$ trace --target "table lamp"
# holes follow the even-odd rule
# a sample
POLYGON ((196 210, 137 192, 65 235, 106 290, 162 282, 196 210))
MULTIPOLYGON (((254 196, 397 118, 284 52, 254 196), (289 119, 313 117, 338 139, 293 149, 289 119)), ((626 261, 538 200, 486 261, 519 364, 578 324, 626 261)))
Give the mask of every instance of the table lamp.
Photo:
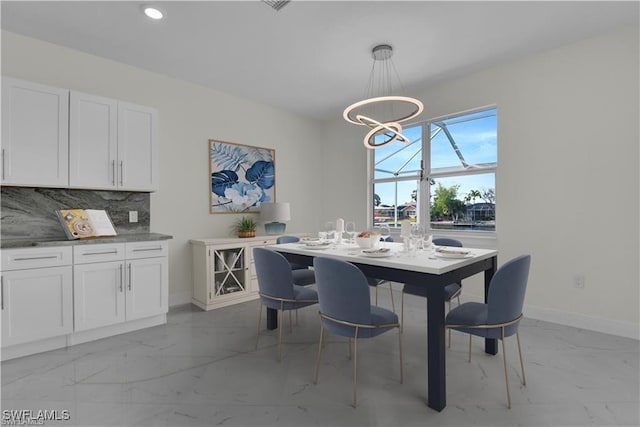
POLYGON ((265 231, 267 235, 283 234, 286 228, 286 224, 279 221, 286 221, 290 220, 290 204, 287 202, 276 202, 272 203, 265 203, 261 204, 260 220, 264 222, 265 231))

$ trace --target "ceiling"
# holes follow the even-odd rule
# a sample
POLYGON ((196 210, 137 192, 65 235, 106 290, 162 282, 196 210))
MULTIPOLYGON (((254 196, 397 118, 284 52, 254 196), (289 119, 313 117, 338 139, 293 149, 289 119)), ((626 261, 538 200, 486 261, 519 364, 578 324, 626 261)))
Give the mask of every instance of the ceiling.
POLYGON ((607 32, 622 26, 638 26, 639 3, 600 1, 537 2, 431 1, 315 1, 294 0, 278 12, 258 1, 175 1, 171 2, 105 1, 61 2, 1 1, 2 29, 51 42, 211 88, 316 119, 340 118, 345 106, 364 97, 372 63, 371 50, 376 44, 387 43, 394 47, 393 60, 406 95, 412 95, 411 88, 420 87, 490 66, 607 32), (154 3, 166 13, 163 21, 151 21, 142 14, 141 5, 154 3))

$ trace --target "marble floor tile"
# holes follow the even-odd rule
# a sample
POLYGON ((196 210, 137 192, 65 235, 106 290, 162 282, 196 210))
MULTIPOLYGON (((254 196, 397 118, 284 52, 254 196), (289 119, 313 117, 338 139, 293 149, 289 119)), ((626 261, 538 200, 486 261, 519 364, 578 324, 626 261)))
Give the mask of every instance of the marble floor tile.
MULTIPOLYGON (((256 350, 257 301, 205 312, 189 305, 171 309, 167 324, 54 351, 2 362, 2 410, 69 410, 70 420, 49 422, 45 425, 84 426, 228 426, 474 426, 637 426, 639 422, 639 341, 534 320, 524 319, 521 330, 527 384, 523 387, 515 338, 506 340, 512 408, 507 408, 502 357, 485 355, 481 339, 472 341, 472 361, 468 362, 468 335, 453 332, 451 348, 447 350, 447 407, 440 413, 426 407, 426 300, 410 296, 405 299, 405 324, 403 336, 404 382, 399 383, 399 355, 395 331, 358 343, 358 408, 351 408, 352 366, 345 338, 330 335, 322 353, 318 385, 313 383, 319 328, 317 306, 299 310, 297 322, 290 331, 286 316, 282 362, 277 361, 277 331, 262 331, 256 350)), ((391 307, 388 292, 379 293, 379 305, 391 307)))

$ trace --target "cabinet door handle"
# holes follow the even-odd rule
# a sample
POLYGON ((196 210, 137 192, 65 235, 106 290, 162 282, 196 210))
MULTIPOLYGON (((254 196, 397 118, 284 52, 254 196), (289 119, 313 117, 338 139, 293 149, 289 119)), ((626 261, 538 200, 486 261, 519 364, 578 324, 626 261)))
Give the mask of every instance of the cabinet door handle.
POLYGON ((119 266, 120 277, 119 284, 119 290, 122 294, 123 290, 123 280, 124 282, 123 275, 123 265, 122 262, 119 266))
POLYGON ((4 310, 4 283, 3 276, 0 276, 0 309, 3 310, 4 310))
POLYGON ((131 263, 129 263, 128 266, 128 273, 129 278, 128 283, 128 290, 131 291, 132 289, 132 282, 131 267, 131 263))
POLYGON ((120 164, 120 184, 122 187, 123 183, 123 177, 124 171, 123 173, 124 165, 123 167, 123 162, 121 159, 120 164))
POLYGON ((162 247, 155 247, 153 248, 145 248, 133 249, 132 252, 138 252, 155 251, 161 251, 162 249, 162 247))
POLYGON ((113 250, 111 251, 93 252, 88 252, 81 255, 86 256, 91 255, 89 256, 98 255, 104 255, 113 254, 117 254, 118 252, 117 250, 113 250))
POLYGON ((116 161, 114 160, 112 160, 112 185, 115 186, 116 184, 116 161))
POLYGON ((52 259, 56 259, 59 257, 55 255, 52 256, 48 256, 30 257, 26 257, 14 258, 14 261, 24 261, 35 260, 52 259))

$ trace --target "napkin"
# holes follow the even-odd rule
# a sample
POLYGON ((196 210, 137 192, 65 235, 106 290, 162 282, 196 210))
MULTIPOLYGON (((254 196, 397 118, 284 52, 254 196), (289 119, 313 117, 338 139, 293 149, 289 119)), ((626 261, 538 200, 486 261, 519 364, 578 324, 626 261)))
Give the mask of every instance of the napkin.
POLYGON ((447 254, 455 254, 466 255, 470 253, 470 251, 462 248, 450 247, 436 247, 436 252, 447 254))

